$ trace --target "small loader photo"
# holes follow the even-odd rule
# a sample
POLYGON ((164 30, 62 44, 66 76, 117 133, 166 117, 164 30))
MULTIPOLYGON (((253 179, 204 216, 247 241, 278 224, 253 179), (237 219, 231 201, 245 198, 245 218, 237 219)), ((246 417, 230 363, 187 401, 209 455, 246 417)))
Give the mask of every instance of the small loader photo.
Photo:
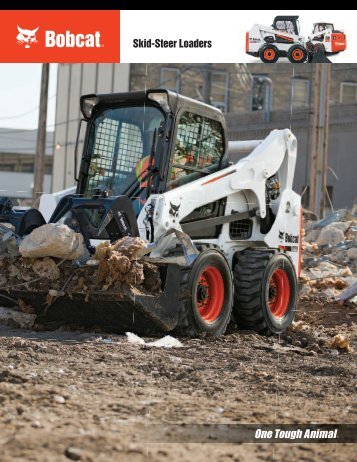
POLYGON ((300 35, 299 16, 276 16, 271 27, 255 24, 250 31, 246 33, 246 53, 254 57, 258 57, 265 63, 276 63, 280 57, 287 57, 291 63, 316 62, 329 62, 325 54, 336 54, 346 49, 346 35, 341 31, 335 30, 333 23, 320 22, 314 24, 313 31, 307 40, 300 35))
MULTIPOLYGON (((39 209, 22 210, 13 206, 9 198, 0 198, 0 224, 10 224, 15 237, 20 241, 29 237, 47 223, 63 224, 83 235, 88 257, 70 262, 68 271, 90 271, 94 289, 89 293, 89 283, 79 278, 75 288, 68 292, 70 276, 61 290, 53 296, 54 290, 28 281, 0 290, 1 304, 8 305, 19 299, 33 307, 39 315, 48 304, 49 295, 54 298, 48 312, 57 311, 64 319, 79 309, 83 323, 93 314, 113 331, 124 332, 128 329, 143 333, 151 332, 151 328, 189 335, 218 335, 224 333, 230 320, 241 328, 267 335, 284 331, 294 319, 297 302, 301 246, 301 197, 292 190, 298 141, 289 129, 274 130, 263 140, 228 142, 224 116, 220 110, 170 91, 153 89, 139 92, 82 96, 80 103, 86 134, 76 188, 42 196, 39 209), (161 282, 157 292, 151 293, 138 283, 135 289, 114 291, 98 283, 100 276, 95 267, 95 257, 103 244, 122 242, 127 238, 146 243, 134 257, 144 264, 147 278, 157 270, 161 282), (242 157, 235 164, 229 160, 233 155, 242 157)), ((19 257, 19 265, 30 265, 32 261, 19 257)))

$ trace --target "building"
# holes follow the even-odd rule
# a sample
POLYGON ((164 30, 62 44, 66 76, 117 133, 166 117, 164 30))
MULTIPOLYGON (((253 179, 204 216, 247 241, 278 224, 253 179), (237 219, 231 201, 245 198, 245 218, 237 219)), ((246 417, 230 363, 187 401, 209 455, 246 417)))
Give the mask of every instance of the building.
MULTIPOLYGON (((0 195, 23 200, 32 199, 33 195, 34 167, 36 148, 37 134, 37 130, 14 129, 6 128, 0 128, 0 195)), ((45 192, 51 192, 53 142, 54 132, 47 132, 44 189, 45 192)))
MULTIPOLYGON (((80 111, 79 100, 81 95, 95 93, 104 93, 128 91, 129 87, 130 69, 130 64, 58 64, 57 93, 55 126, 55 145, 52 188, 53 191, 59 191, 70 187, 75 184, 75 171, 74 173, 75 162, 74 153, 79 123, 81 116, 80 111)), ((79 146, 78 161, 81 156, 80 150, 82 146, 83 138, 83 134, 79 139, 79 146)))
MULTIPOLYGON (((258 63, 254 64, 112 64, 60 64, 58 68, 58 82, 55 143, 53 190, 57 191, 74 185, 74 148, 80 116, 79 111, 79 95, 87 93, 98 93, 141 90, 145 88, 167 88, 214 105, 226 113, 229 139, 256 139, 265 137, 271 129, 291 127, 298 139, 298 157, 294 188, 299 192, 304 192, 303 201, 307 204, 308 194, 310 131, 312 111, 314 64, 299 65, 277 64, 273 66, 258 63)), ((357 64, 331 64, 328 191, 335 208, 350 207, 357 198, 350 167, 356 165, 357 127, 357 64)), ((79 145, 78 160, 82 145, 79 145)))
MULTIPOLYGON (((210 77, 211 94, 210 102, 224 112, 235 113, 247 113, 264 110, 266 106, 271 111, 296 109, 309 107, 312 100, 312 83, 314 68, 314 64, 297 65, 293 66, 285 63, 272 66, 257 63, 248 65, 224 64, 131 64, 130 73, 130 90, 154 87, 165 87, 197 99, 203 99, 205 82, 208 73, 210 77)), ((330 103, 333 105, 357 103, 357 64, 331 64, 331 92, 330 103)))

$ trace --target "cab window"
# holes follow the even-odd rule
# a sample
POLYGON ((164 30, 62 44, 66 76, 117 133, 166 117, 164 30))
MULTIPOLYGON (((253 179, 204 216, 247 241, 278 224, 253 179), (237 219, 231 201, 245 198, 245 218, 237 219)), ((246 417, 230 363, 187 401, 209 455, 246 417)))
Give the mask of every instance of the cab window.
POLYGON ((217 170, 224 150, 224 142, 222 126, 219 122, 200 115, 189 112, 183 112, 179 120, 172 164, 170 169, 168 187, 170 189, 192 181, 217 170))
POLYGON ((288 33, 292 34, 296 34, 295 33, 294 25, 292 21, 287 20, 285 21, 277 21, 275 27, 275 29, 279 31, 288 33))

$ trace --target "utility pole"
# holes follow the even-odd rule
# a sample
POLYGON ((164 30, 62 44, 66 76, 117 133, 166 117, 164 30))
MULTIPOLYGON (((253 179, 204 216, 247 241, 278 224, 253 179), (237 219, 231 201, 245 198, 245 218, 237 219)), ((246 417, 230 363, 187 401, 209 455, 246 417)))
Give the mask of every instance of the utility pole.
POLYGON ((43 64, 42 67, 41 83, 40 94, 39 115, 37 135, 36 154, 34 166, 34 181, 33 196, 34 202, 39 196, 38 194, 43 192, 44 184, 44 171, 45 163, 46 141, 47 110, 49 76, 50 64, 43 64))
POLYGON ((330 64, 315 64, 315 72, 313 86, 313 110, 310 151, 310 180, 309 209, 315 213, 318 217, 322 218, 324 213, 326 194, 326 179, 328 163, 328 143, 329 121, 330 78, 330 73, 331 69, 330 64))
POLYGON ((211 89, 212 79, 211 68, 211 64, 206 64, 202 72, 203 78, 203 101, 207 104, 211 104, 211 89))

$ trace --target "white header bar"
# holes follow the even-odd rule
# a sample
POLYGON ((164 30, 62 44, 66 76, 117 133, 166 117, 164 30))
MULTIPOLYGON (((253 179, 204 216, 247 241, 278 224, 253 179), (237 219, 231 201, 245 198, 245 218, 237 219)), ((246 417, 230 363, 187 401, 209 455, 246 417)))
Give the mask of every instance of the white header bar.
MULTIPOLYGON (((160 11, 146 10, 121 10, 121 62, 140 63, 191 63, 255 63, 260 62, 258 58, 246 54, 246 32, 250 30, 254 24, 270 27, 275 16, 282 15, 299 15, 300 35, 306 38, 312 33, 314 23, 320 22, 333 23, 336 30, 343 31, 347 38, 347 50, 328 57, 332 62, 349 63, 357 63, 357 10, 263 10, 259 11, 251 10, 210 10, 206 11, 198 10, 164 10, 160 11)), ((288 62, 287 58, 281 58, 280 62, 288 62)))

